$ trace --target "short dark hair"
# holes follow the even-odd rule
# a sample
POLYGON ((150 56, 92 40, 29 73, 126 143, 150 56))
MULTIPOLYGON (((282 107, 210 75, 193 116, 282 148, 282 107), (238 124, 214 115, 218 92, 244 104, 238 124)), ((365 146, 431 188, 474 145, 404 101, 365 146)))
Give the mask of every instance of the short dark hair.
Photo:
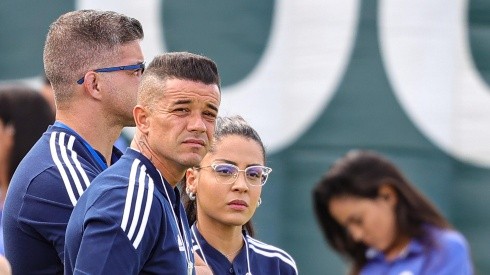
POLYGON ((54 115, 48 103, 42 95, 36 90, 23 86, 5 84, 0 86, 0 119, 5 124, 12 124, 15 130, 13 149, 9 161, 8 180, 10 180, 19 163, 47 128, 50 124, 54 122, 54 115))
MULTIPOLYGON (((214 138, 213 145, 210 150, 212 153, 216 148, 216 146, 224 137, 234 135, 246 138, 257 142, 261 148, 263 154, 264 164, 266 160, 265 147, 260 137, 254 128, 251 127, 242 117, 237 115, 238 116, 222 117, 218 117, 214 138)), ((189 197, 186 192, 182 192, 182 199, 190 225, 193 224, 197 218, 197 213, 196 202, 189 199, 189 197)), ((249 235, 253 237, 255 233, 253 226, 252 220, 249 220, 244 226, 249 235)), ((186 182, 184 178, 182 186, 182 190, 186 190, 186 182)))
POLYGON ((431 240, 427 238, 426 224, 442 228, 450 228, 449 223, 423 194, 414 187, 394 164, 385 157, 373 151, 363 150, 352 150, 334 163, 313 189, 313 208, 325 238, 332 247, 342 255, 353 261, 353 269, 355 274, 366 262, 365 253, 367 249, 366 245, 354 241, 345 228, 334 219, 329 210, 329 203, 333 198, 346 197, 353 197, 375 199, 381 186, 386 184, 392 187, 396 193, 398 198, 395 209, 396 221, 398 232, 412 238, 417 238, 427 245, 432 245, 431 240))
POLYGON ((57 101, 62 101, 71 95, 69 87, 75 85, 77 80, 87 71, 111 61, 114 54, 118 52, 120 46, 130 42, 143 39, 144 34, 141 23, 136 19, 112 11, 78 10, 61 15, 58 19, 51 24, 46 39, 44 47, 44 67, 46 76, 53 86, 55 93, 55 97, 57 101))
POLYGON ((150 106, 156 102, 163 96, 160 89, 156 92, 153 86, 172 78, 178 79, 189 80, 199 82, 206 84, 216 84, 220 90, 221 84, 217 66, 214 61, 204 56, 187 52, 170 52, 155 57, 147 67, 143 75, 138 94, 138 103, 146 106, 150 106))

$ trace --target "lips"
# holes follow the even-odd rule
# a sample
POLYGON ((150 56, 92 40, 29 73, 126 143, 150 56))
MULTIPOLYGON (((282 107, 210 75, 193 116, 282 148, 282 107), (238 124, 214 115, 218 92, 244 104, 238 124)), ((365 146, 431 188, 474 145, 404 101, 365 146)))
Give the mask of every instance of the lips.
POLYGON ((201 139, 190 138, 185 140, 184 139, 184 143, 189 144, 194 144, 198 145, 205 146, 205 141, 201 139))
POLYGON ((234 200, 230 202, 229 201, 228 205, 239 206, 249 207, 248 206, 248 205, 245 201, 241 200, 234 200))

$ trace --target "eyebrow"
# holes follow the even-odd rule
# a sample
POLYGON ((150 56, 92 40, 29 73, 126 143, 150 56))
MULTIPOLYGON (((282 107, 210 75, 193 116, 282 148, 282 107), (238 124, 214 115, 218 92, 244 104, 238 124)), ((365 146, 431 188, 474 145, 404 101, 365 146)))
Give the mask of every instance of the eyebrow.
MULTIPOLYGON (((238 163, 236 163, 236 162, 225 159, 216 159, 212 162, 221 162, 229 164, 232 164, 238 167, 238 163)), ((247 168, 253 166, 262 166, 262 164, 249 164, 245 167, 247 168)))
POLYGON ((211 109, 215 111, 216 112, 218 112, 218 107, 213 104, 209 103, 205 104, 211 109))
MULTIPOLYGON (((192 103, 192 100, 188 99, 180 99, 178 100, 173 104, 178 105, 183 105, 192 103)), ((218 107, 211 103, 206 103, 207 107, 214 110, 214 111, 218 112, 218 107)))
POLYGON ((176 101, 175 101, 174 105, 175 103, 175 105, 188 104, 192 102, 190 99, 180 99, 176 101))
POLYGON ((237 165, 237 163, 236 162, 225 159, 216 159, 212 162, 222 162, 235 165, 236 167, 237 165))

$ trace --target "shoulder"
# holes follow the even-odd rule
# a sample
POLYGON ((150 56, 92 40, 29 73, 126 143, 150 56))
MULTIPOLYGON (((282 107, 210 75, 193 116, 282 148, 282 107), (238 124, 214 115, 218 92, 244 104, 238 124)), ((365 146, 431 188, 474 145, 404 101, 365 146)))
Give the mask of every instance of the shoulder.
POLYGON ((429 251, 426 255, 430 255, 429 263, 427 266, 427 271, 430 271, 430 274, 472 274, 473 267, 469 245, 463 235, 455 230, 447 229, 432 228, 430 231, 431 236, 434 242, 429 251))
POLYGON ((40 217, 38 213, 42 212, 46 215, 52 215, 51 211, 60 212, 71 211, 75 203, 80 194, 77 191, 77 186, 83 186, 83 191, 86 187, 85 183, 79 181, 77 185, 70 178, 65 181, 55 166, 50 166, 40 163, 36 166, 35 164, 31 169, 24 167, 17 170, 10 183, 6 198, 5 207, 4 209, 8 212, 13 211, 22 216, 29 217, 36 220, 40 217))
POLYGON ((54 163, 60 170, 62 174, 64 169, 67 172, 72 172, 69 170, 75 170, 83 168, 85 170, 93 170, 97 174, 101 172, 100 166, 96 165, 97 161, 92 153, 88 150, 86 141, 76 133, 66 129, 58 127, 51 127, 43 136, 43 144, 42 142, 43 152, 47 147, 48 153, 45 152, 46 157, 51 159, 50 161, 54 163))
POLYGON ((30 149, 19 164, 13 176, 11 183, 25 185, 31 182, 35 177, 49 169, 56 167, 51 154, 49 136, 50 135, 47 131, 30 149))
POLYGON ((290 255, 285 251, 277 247, 263 242, 251 237, 247 235, 247 241, 250 249, 256 253, 261 258, 266 261, 279 261, 281 264, 294 269, 297 275, 297 269, 296 264, 294 260, 291 255, 290 255))
POLYGON ((29 185, 34 185, 38 183, 44 187, 47 185, 55 185, 58 189, 61 182, 66 188, 71 196, 72 188, 75 194, 71 198, 74 203, 78 197, 89 184, 91 180, 101 172, 84 146, 75 136, 54 127, 51 127, 32 148, 19 165, 17 174, 19 179, 25 186, 28 181, 29 185))
POLYGON ((121 160, 103 172, 94 180, 81 197, 76 208, 80 206, 97 215, 109 216, 121 223, 122 227, 131 226, 131 222, 139 222, 146 220, 151 216, 155 220, 158 216, 161 220, 163 213, 163 208, 158 199, 159 194, 156 190, 155 183, 151 176, 147 174, 144 166, 136 159, 131 161, 125 160, 121 160))
POLYGON ((463 235, 459 232, 454 230, 448 229, 435 229, 437 228, 431 230, 431 235, 435 242, 435 247, 439 250, 445 251, 448 253, 455 254, 455 255, 468 253, 469 247, 467 241, 463 235))
POLYGON ((100 205, 107 204, 111 205, 111 202, 122 202, 126 204, 126 207, 133 208, 144 208, 147 203, 151 204, 156 194, 155 189, 155 183, 152 177, 148 174, 144 165, 136 159, 131 161, 125 160, 121 160, 102 172, 100 175, 95 178, 82 196, 86 200, 90 200, 92 204, 100 205))

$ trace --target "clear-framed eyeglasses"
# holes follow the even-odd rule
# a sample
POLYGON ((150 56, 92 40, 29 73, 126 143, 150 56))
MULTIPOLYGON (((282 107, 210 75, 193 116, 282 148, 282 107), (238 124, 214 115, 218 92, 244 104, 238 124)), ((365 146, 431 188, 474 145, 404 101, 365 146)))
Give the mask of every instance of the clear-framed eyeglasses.
POLYGON ((243 172, 247 183, 252 186, 262 186, 266 183, 268 176, 271 172, 272 168, 260 165, 250 166, 245 169, 241 170, 236 166, 232 164, 226 163, 214 163, 208 166, 196 167, 197 170, 208 168, 212 168, 216 179, 218 183, 223 184, 232 184, 236 181, 238 177, 240 172, 243 172))

